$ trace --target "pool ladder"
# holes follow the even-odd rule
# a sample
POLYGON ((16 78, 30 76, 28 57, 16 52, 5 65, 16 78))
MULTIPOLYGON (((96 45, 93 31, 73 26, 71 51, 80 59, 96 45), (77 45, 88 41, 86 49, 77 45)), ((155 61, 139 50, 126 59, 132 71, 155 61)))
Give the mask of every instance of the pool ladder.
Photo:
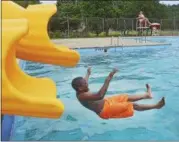
POLYGON ((123 50, 124 45, 123 42, 123 38, 119 36, 115 38, 115 37, 112 36, 111 38, 110 45, 111 47, 115 47, 115 51, 116 49, 116 47, 121 47, 123 50), (121 44, 120 46, 119 42, 121 38, 121 44))
POLYGON ((137 42, 141 43, 145 42, 146 43, 147 41, 147 37, 146 36, 142 36, 140 37, 136 37, 136 44, 137 42))
POLYGON ((122 37, 121 37, 120 36, 115 38, 112 36, 110 41, 110 45, 108 47, 96 48, 95 47, 95 51, 100 50, 104 50, 104 52, 107 52, 108 49, 112 47, 115 47, 115 52, 117 47, 121 47, 123 49, 124 46, 122 37), (121 45, 119 43, 120 38, 121 38, 121 45))

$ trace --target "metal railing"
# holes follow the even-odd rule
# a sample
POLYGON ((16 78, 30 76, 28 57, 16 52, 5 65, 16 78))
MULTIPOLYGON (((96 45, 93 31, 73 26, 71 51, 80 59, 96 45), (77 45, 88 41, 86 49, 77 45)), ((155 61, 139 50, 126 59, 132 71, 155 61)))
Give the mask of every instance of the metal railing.
MULTIPOLYGON (((55 17, 51 17, 48 28, 50 36, 53 38, 68 38, 89 37, 96 37, 117 36, 135 36, 137 35, 136 26, 136 22, 137 22, 135 18, 102 18, 98 17, 84 18, 77 18, 63 17, 59 18, 55 17)), ((161 26, 160 35, 179 35, 179 19, 174 19, 176 18, 170 19, 164 19, 148 18, 151 23, 160 23, 161 26)), ((144 33, 150 35, 150 31, 149 33, 144 33)))

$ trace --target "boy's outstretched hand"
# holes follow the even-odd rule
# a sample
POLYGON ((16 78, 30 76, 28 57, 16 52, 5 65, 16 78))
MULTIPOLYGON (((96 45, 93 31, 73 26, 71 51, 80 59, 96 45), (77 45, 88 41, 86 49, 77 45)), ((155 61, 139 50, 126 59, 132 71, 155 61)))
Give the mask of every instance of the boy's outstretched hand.
POLYGON ((91 75, 91 67, 88 67, 87 71, 88 75, 91 75))
POLYGON ((115 74, 115 73, 119 71, 118 69, 114 68, 112 72, 115 74))
POLYGON ((114 74, 118 72, 118 69, 114 68, 112 72, 110 72, 110 77, 113 77, 114 74))

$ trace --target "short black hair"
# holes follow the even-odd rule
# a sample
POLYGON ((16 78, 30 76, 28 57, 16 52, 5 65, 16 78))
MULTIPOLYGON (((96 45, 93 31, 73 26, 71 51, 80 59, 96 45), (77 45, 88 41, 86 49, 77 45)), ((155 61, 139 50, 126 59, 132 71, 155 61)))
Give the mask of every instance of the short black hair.
POLYGON ((77 77, 73 79, 71 84, 74 90, 75 89, 77 91, 78 91, 78 87, 79 88, 81 84, 81 79, 82 81, 83 77, 77 77))

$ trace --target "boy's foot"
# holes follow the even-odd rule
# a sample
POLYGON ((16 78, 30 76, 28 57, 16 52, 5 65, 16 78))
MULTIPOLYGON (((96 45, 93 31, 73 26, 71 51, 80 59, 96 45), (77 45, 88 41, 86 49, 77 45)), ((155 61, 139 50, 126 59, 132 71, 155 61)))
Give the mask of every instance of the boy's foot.
POLYGON ((149 84, 146 84, 147 91, 146 98, 151 99, 153 97, 152 94, 151 88, 149 84))
POLYGON ((156 108, 158 109, 162 108, 165 104, 165 98, 164 97, 157 103, 156 108))

